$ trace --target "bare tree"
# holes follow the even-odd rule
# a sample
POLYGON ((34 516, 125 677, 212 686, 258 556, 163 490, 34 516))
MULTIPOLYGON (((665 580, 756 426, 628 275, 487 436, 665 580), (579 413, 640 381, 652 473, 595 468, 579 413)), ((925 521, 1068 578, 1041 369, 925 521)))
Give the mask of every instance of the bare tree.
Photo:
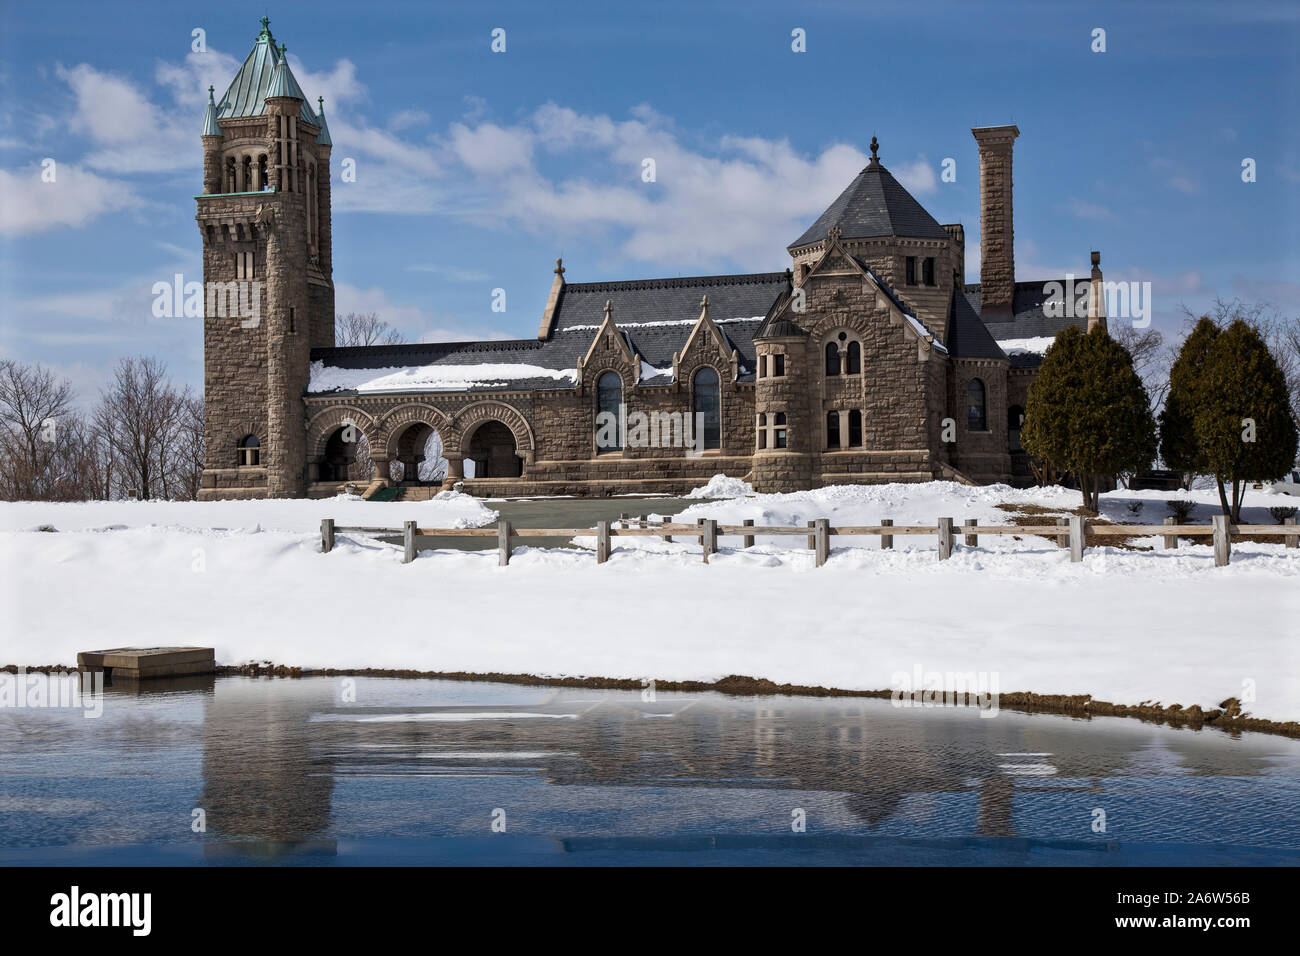
POLYGON ((336 316, 335 338, 337 346, 342 347, 403 344, 404 338, 401 333, 379 317, 376 313, 352 313, 336 316))
POLYGON ((1154 411, 1162 405, 1168 386, 1168 371, 1172 361, 1169 351, 1164 348, 1164 335, 1154 328, 1136 329, 1130 324, 1118 324, 1110 330, 1111 337, 1125 347, 1132 357, 1133 366, 1146 387, 1154 411))
POLYGON ((3 360, 0 364, 0 492, 7 499, 49 499, 66 497, 76 491, 68 486, 66 452, 75 437, 71 431, 76 415, 72 405, 74 394, 71 384, 44 367, 3 360))
POLYGON ((165 364, 153 357, 121 359, 116 367, 114 381, 103 393, 95 415, 95 426, 110 446, 121 467, 121 479, 143 499, 170 494, 176 481, 172 463, 182 425, 188 390, 178 390, 167 380, 165 364))

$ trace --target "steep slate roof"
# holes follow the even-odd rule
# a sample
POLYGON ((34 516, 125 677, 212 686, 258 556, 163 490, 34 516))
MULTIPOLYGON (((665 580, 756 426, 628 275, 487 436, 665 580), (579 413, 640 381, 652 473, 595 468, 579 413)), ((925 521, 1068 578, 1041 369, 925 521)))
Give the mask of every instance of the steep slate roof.
POLYGON ((784 314, 793 296, 792 274, 787 271, 785 286, 778 297, 773 303, 761 324, 754 334, 754 338, 802 337, 811 334, 806 330, 784 314))
MULTIPOLYGON (((281 59, 281 52, 276 46, 269 28, 269 19, 262 17, 263 28, 254 45, 217 106, 217 118, 227 118, 263 115, 265 111, 265 99, 270 93, 273 76, 281 59)), ((304 100, 300 115, 302 119, 314 125, 319 125, 318 119, 306 102, 306 98, 285 62, 284 68, 290 92, 282 95, 300 96, 304 100)))
MULTIPOLYGON (((1012 318, 1008 321, 984 323, 990 334, 997 340, 1051 336, 1072 325, 1086 330, 1087 324, 1086 315, 1070 317, 1052 317, 1045 314, 1044 303, 1048 296, 1045 287, 1051 280, 1015 282, 1012 309, 1012 318)), ((964 289, 978 314, 981 288, 979 283, 965 285, 964 289)), ((1088 281, 1076 279, 1076 287, 1088 281)), ((1063 288, 1066 280, 1057 280, 1063 288)))
POLYGON ((873 155, 872 160, 805 233, 789 246, 791 250, 826 238, 831 227, 839 226, 845 239, 884 237, 930 238, 947 239, 949 234, 892 175, 873 155))
POLYGON ((742 318, 762 319, 785 286, 786 273, 770 273, 670 278, 628 281, 565 284, 557 303, 553 329, 557 331, 586 326, 593 333, 602 323, 605 300, 611 301, 614 321, 621 329, 631 324, 690 321, 686 333, 699 317, 701 297, 708 295, 710 312, 715 321, 742 318))
POLYGON ((1007 357, 981 320, 977 310, 978 296, 973 304, 966 293, 959 289, 954 289, 950 301, 949 317, 946 346, 954 357, 1002 359, 1007 357))

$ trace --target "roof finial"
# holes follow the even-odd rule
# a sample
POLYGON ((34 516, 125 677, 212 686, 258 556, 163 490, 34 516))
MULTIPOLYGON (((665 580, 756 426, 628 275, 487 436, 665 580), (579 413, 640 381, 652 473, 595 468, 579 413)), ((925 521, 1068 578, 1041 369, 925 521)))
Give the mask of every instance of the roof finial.
POLYGON ((287 47, 282 41, 279 48, 280 55, 282 59, 287 51, 287 47))
POLYGON ((876 137, 874 134, 870 143, 871 161, 871 165, 879 165, 878 150, 878 142, 876 137))
POLYGON ((604 313, 606 320, 610 319, 612 311, 612 301, 607 298, 604 308, 604 313))
POLYGON ((261 27, 262 27, 260 35, 270 37, 269 22, 270 24, 269 16, 263 15, 260 19, 261 27))
POLYGON ((565 270, 562 264, 562 258, 556 258, 556 266, 554 270, 554 274, 562 276, 564 274, 565 270))
POLYGON ((318 115, 323 115, 323 96, 318 96, 318 115))
POLYGON ((702 309, 707 309, 709 304, 707 294, 702 296, 701 305, 702 309))
POLYGON ((209 99, 210 103, 214 101, 214 86, 210 85, 209 88, 209 99))

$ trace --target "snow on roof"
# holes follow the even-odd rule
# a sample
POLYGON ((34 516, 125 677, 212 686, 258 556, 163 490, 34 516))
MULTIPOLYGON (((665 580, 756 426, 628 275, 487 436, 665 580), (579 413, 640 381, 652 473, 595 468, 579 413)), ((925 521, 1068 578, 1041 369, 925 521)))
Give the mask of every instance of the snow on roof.
POLYGON ((471 388, 493 387, 504 388, 509 382, 524 379, 549 379, 571 383, 576 380, 576 369, 558 370, 523 364, 490 363, 469 365, 436 364, 432 365, 359 369, 327 366, 321 361, 313 361, 310 366, 309 393, 349 390, 362 392, 413 391, 459 391, 471 388))
POLYGON ((998 340, 998 345, 1007 355, 1018 354, 1027 354, 1044 355, 1055 339, 1055 336, 1040 336, 1036 337, 998 340))
POLYGON ((916 332, 936 350, 947 355, 948 350, 944 345, 937 340, 924 324, 915 317, 909 314, 904 313, 904 317, 911 325, 916 332))

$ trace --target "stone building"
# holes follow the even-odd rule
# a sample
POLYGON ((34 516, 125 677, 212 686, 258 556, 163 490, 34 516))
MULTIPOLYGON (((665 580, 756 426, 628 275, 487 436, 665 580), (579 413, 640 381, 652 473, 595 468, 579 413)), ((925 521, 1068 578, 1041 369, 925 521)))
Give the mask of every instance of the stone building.
MULTIPOLYGON (((799 490, 830 484, 932 480, 1027 483, 1031 474, 1017 439, 1028 388, 1047 343, 1063 327, 1088 321, 1047 307, 1049 281, 1016 281, 1013 252, 1012 159, 1016 126, 976 127, 981 179, 981 283, 966 284, 964 227, 938 223, 883 166, 873 137, 870 162, 815 222, 788 247, 791 267, 783 272, 571 284, 558 260, 536 339, 335 348, 330 216, 330 136, 321 100, 313 111, 264 19, 262 32, 222 99, 211 96, 203 126, 204 184, 197 201, 208 298, 204 323, 207 460, 200 497, 332 496, 347 481, 399 486, 411 498, 463 481, 466 492, 483 495, 680 493, 719 473, 748 478, 759 491, 799 490), (436 433, 447 474, 430 475, 426 459, 436 433)), ((1092 282, 1101 276, 1094 252, 1092 282)))

